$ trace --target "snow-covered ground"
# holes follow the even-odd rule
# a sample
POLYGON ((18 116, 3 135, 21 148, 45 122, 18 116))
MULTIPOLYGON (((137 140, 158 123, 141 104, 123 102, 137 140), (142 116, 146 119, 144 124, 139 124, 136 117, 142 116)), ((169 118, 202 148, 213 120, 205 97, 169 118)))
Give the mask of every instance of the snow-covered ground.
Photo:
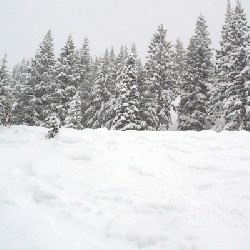
POLYGON ((45 139, 46 129, 22 126, 9 128, 0 127, 0 250, 119 250, 142 249, 193 250, 250 250, 250 132, 227 132, 217 133, 212 131, 196 132, 128 132, 108 131, 103 129, 78 131, 63 128, 55 139, 45 139))

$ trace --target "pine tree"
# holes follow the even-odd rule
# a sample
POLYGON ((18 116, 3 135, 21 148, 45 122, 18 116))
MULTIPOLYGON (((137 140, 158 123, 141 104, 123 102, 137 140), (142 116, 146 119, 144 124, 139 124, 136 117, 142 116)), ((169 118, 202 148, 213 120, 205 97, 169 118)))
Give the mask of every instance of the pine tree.
POLYGON ((137 84, 139 95, 139 108, 140 116, 143 122, 143 128, 147 130, 147 126, 146 122, 147 118, 147 112, 145 115, 145 108, 147 103, 147 99, 145 97, 145 91, 147 87, 145 84, 146 74, 146 72, 142 64, 141 60, 138 56, 136 44, 134 42, 131 47, 131 54, 133 54, 135 58, 135 61, 137 73, 137 84))
POLYGON ((90 102, 91 82, 91 59, 90 55, 89 42, 87 38, 85 38, 82 47, 79 51, 77 59, 77 71, 79 75, 79 94, 81 99, 81 103, 82 119, 81 123, 83 127, 87 127, 87 118, 85 115, 87 109, 90 102))
POLYGON ((50 29, 45 36, 35 56, 35 58, 32 62, 33 72, 32 71, 33 82, 32 84, 34 85, 33 90, 35 98, 33 99, 35 108, 37 113, 38 117, 37 125, 43 125, 47 116, 53 111, 55 111, 56 104, 54 104, 55 96, 55 92, 57 87, 55 81, 55 57, 54 53, 53 40, 50 29))
POLYGON ((7 56, 5 55, 2 60, 0 66, 0 125, 5 125, 11 124, 11 109, 10 90, 10 82, 9 75, 7 67, 7 56))
MULTIPOLYGON (((117 71, 121 71, 122 70, 126 60, 128 57, 128 50, 126 46, 124 47, 125 46, 121 46, 119 53, 116 60, 117 70, 117 71)), ((119 72, 118 73, 119 75, 119 72)))
POLYGON ((206 123, 207 113, 206 106, 207 106, 209 86, 211 81, 212 69, 212 64, 211 60, 212 54, 210 47, 211 43, 207 29, 206 21, 202 15, 198 19, 196 23, 195 35, 191 38, 190 43, 187 50, 186 59, 186 64, 184 77, 181 94, 181 100, 179 108, 179 129, 184 130, 194 130, 198 131, 202 130, 206 128, 206 123))
POLYGON ((112 94, 110 95, 115 95, 115 91, 116 85, 115 87, 116 77, 117 68, 116 63, 116 58, 115 53, 113 47, 111 47, 109 55, 108 63, 109 67, 109 78, 108 87, 108 91, 112 94))
POLYGON ((139 116, 139 96, 138 89, 136 81, 137 75, 134 55, 130 55, 126 62, 121 74, 121 81, 119 89, 118 104, 116 110, 116 116, 113 122, 112 128, 116 130, 143 130, 143 125, 139 116))
POLYGON ((66 127, 71 128, 77 129, 79 130, 83 129, 83 127, 81 123, 82 121, 82 116, 81 103, 81 99, 79 93, 77 92, 73 98, 74 99, 70 102, 70 106, 68 111, 68 115, 65 120, 66 122, 66 127))
POLYGON ((94 82, 91 91, 91 99, 89 107, 86 113, 88 125, 88 127, 93 128, 98 128, 105 127, 106 122, 107 120, 105 116, 105 114, 107 107, 107 101, 108 103, 110 97, 110 93, 108 90, 108 84, 110 76, 109 75, 109 59, 108 50, 106 50, 104 55, 102 59, 101 60, 101 64, 99 67, 97 77, 94 82))
POLYGON ((23 60, 21 64, 16 67, 16 71, 12 78, 13 84, 13 111, 12 120, 13 124, 20 125, 22 124, 27 125, 35 125, 38 120, 35 109, 35 95, 33 81, 33 74, 32 76, 33 69, 31 66, 31 61, 27 60, 23 60))
POLYGON ((184 73, 185 61, 185 50, 182 43, 179 38, 178 38, 176 42, 174 54, 174 76, 176 84, 175 87, 175 92, 176 94, 180 94, 180 89, 182 85, 184 73))
POLYGON ((132 55, 133 54, 134 55, 136 59, 136 64, 138 59, 136 58, 138 57, 137 52, 137 48, 135 43, 133 43, 131 47, 131 51, 130 49, 132 55))
POLYGON ((117 105, 118 98, 119 92, 119 86, 121 78, 121 73, 125 64, 125 62, 128 57, 128 48, 125 46, 121 46, 120 49, 118 56, 116 57, 112 46, 109 56, 109 71, 108 73, 109 77, 107 83, 107 89, 109 93, 109 99, 106 103, 105 107, 105 111, 103 115, 105 118, 105 126, 107 129, 111 129, 113 121, 116 115, 115 109, 117 105))
POLYGON ((229 70, 229 74, 227 74, 226 83, 225 99, 223 108, 225 121, 225 130, 236 130, 247 129, 248 125, 246 123, 246 105, 247 105, 249 96, 248 91, 248 85, 246 79, 242 75, 242 71, 247 67, 248 61, 248 53, 250 42, 249 28, 247 25, 247 21, 246 16, 242 7, 240 1, 237 1, 236 7, 233 16, 232 14, 231 37, 232 38, 231 45, 231 49, 229 53, 229 62, 228 66, 229 70))
POLYGON ((250 43, 249 45, 247 59, 247 65, 241 73, 241 75, 240 76, 244 83, 245 101, 245 116, 243 122, 244 126, 243 128, 248 131, 250 131, 250 43))
POLYGON ((220 81, 223 82, 225 81, 226 72, 227 68, 227 64, 229 63, 228 59, 228 54, 231 50, 231 45, 232 39, 231 34, 232 36, 232 17, 233 13, 230 0, 228 0, 226 13, 225 18, 225 22, 222 28, 220 46, 221 46, 220 50, 217 50, 216 58, 216 62, 217 72, 220 81))
POLYGON ((129 55, 129 50, 127 46, 125 44, 124 49, 123 63, 125 64, 127 59, 128 58, 130 54, 129 55))
POLYGON ((59 104, 60 102, 59 111, 59 116, 63 126, 65 123, 65 119, 67 115, 67 111, 69 108, 70 103, 72 99, 79 87, 79 74, 77 71, 77 58, 75 54, 76 53, 75 48, 75 46, 71 35, 70 35, 67 40, 65 45, 62 49, 58 60, 56 66, 57 83, 60 90, 59 93, 59 104))
POLYGON ((142 65, 141 59, 138 57, 137 48, 136 44, 134 42, 131 47, 131 51, 130 49, 131 55, 132 53, 135 57, 136 63, 137 70, 138 69, 142 70, 143 66, 142 65))
POLYGON ((46 127, 50 128, 49 129, 48 134, 46 136, 48 139, 53 138, 54 138, 59 131, 60 125, 60 121, 57 115, 58 114, 53 113, 47 118, 46 119, 46 127))
POLYGON ((116 59, 116 87, 115 85, 116 96, 118 95, 120 79, 119 78, 121 75, 121 73, 125 64, 126 60, 128 56, 128 52, 126 46, 125 49, 123 45, 122 47, 121 45, 119 53, 116 59))
POLYGON ((111 129, 112 123, 114 119, 115 115, 115 109, 117 102, 118 93, 117 84, 117 69, 116 58, 115 53, 113 47, 111 47, 109 55, 109 61, 108 76, 109 74, 107 85, 107 89, 109 93, 109 99, 106 103, 105 112, 104 114, 105 118, 105 126, 107 129, 111 129))
POLYGON ((173 55, 171 43, 166 41, 166 31, 162 24, 158 28, 158 32, 154 35, 149 47, 148 55, 146 64, 147 78, 147 85, 148 85, 146 94, 147 104, 145 112, 147 115, 147 124, 149 129, 158 130, 167 130, 171 121, 170 114, 170 109, 173 96, 173 87, 175 81, 173 75, 173 61, 172 59, 173 55))
POLYGON ((220 45, 220 49, 216 53, 216 72, 215 70, 216 77, 214 83, 214 87, 211 92, 210 95, 209 107, 208 107, 211 119, 211 123, 213 124, 215 129, 219 131, 223 129, 224 124, 223 113, 223 106, 225 101, 225 97, 227 78, 230 72, 230 55, 232 48, 232 20, 233 12, 230 0, 228 0, 227 7, 224 24, 222 28, 220 45))
POLYGON ((5 54, 1 61, 0 70, 0 80, 2 84, 2 86, 7 86, 9 83, 9 75, 7 65, 7 55, 5 54))

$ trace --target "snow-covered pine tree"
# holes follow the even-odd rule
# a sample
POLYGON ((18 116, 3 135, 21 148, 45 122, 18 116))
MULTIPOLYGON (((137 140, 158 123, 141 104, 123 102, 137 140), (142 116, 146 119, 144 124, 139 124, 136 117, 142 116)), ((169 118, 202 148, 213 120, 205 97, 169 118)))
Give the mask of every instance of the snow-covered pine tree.
MULTIPOLYGON (((119 92, 119 86, 121 78, 121 72, 124 66, 125 62, 128 57, 128 51, 127 47, 122 46, 120 50, 120 52, 117 58, 118 59, 115 59, 115 55, 112 47, 110 51, 109 70, 109 74, 108 89, 110 93, 110 97, 108 102, 107 102, 105 114, 106 120, 106 128, 111 129, 113 121, 116 115, 115 108, 117 105, 118 98, 119 92)), ((137 79, 138 91, 139 89, 139 85, 141 85, 143 80, 143 72, 144 74, 142 63, 141 65, 141 60, 138 58, 137 51, 135 43, 133 43, 131 47, 131 53, 134 54, 135 58, 137 73, 137 79)))
POLYGON ((1 61, 0 68, 0 125, 5 125, 3 126, 10 125, 11 125, 11 109, 10 90, 10 82, 8 70, 7 65, 7 56, 5 55, 1 61))
POLYGON ((249 46, 247 60, 247 65, 241 73, 240 77, 244 83, 245 101, 245 116, 243 121, 243 125, 245 130, 250 132, 250 43, 249 46))
POLYGON ((214 84, 213 88, 210 93, 210 99, 208 105, 208 109, 213 127, 218 131, 220 131, 224 128, 223 108, 225 97, 227 78, 230 72, 230 55, 232 47, 232 20, 233 12, 230 0, 228 0, 227 5, 224 24, 222 28, 221 34, 220 49, 216 51, 216 68, 215 73, 216 77, 214 80, 214 84))
POLYGON ((120 49, 118 56, 116 57, 112 46, 109 55, 109 77, 107 83, 107 88, 110 95, 109 99, 106 103, 104 115, 105 119, 105 127, 109 129, 111 129, 113 121, 116 115, 115 108, 117 106, 117 102, 119 93, 119 88, 121 73, 125 64, 125 62, 128 57, 128 48, 125 46, 121 46, 120 49))
POLYGON ((180 90, 182 85, 184 72, 185 62, 185 50, 182 43, 179 38, 178 38, 176 42, 174 53, 174 59, 173 57, 174 65, 174 76, 176 84, 175 87, 175 92, 178 96, 180 94, 180 90))
POLYGON ((144 93, 146 88, 145 84, 146 72, 142 64, 141 60, 138 56, 136 44, 134 42, 131 47, 131 52, 134 56, 135 57, 135 61, 137 73, 137 83, 139 95, 139 106, 140 116, 143 122, 143 128, 146 129, 147 129, 146 119, 146 115, 144 114, 146 102, 146 99, 144 99, 144 93))
POLYGON ((131 55, 132 53, 135 57, 136 65, 137 63, 138 59, 139 61, 137 51, 137 47, 135 43, 134 42, 131 46, 130 53, 131 51, 131 55))
POLYGON ((52 114, 47 117, 49 118, 46 118, 46 127, 49 128, 48 134, 46 136, 48 139, 53 138, 54 138, 59 131, 60 126, 61 124, 59 119, 57 115, 58 114, 53 113, 52 114))
POLYGON ((173 54, 172 47, 170 42, 166 41, 166 31, 162 25, 160 25, 157 32, 154 35, 149 46, 149 48, 146 65, 145 67, 147 72, 146 81, 147 81, 146 102, 146 107, 145 114, 147 114, 147 125, 150 130, 167 130, 171 121, 170 113, 170 109, 173 96, 173 88, 175 82, 173 74, 173 54))
POLYGON ((129 55, 129 50, 127 46, 125 44, 124 49, 124 59, 123 57, 124 63, 125 63, 130 54, 129 55))
MULTIPOLYGON (((102 61, 102 57, 98 57, 96 55, 93 59, 91 56, 90 71, 91 71, 90 78, 90 87, 91 85, 90 93, 91 91, 91 90, 95 81, 97 78, 101 67, 102 61)), ((90 97, 91 99, 91 96, 90 97)))
POLYGON ((120 75, 120 71, 122 70, 126 60, 128 56, 128 50, 126 46, 124 47, 125 46, 121 46, 120 49, 119 53, 116 59, 117 73, 117 75, 120 75))
POLYGON ((149 104, 151 100, 152 99, 149 99, 149 92, 148 86, 146 80, 147 73, 144 67, 142 65, 138 67, 138 81, 137 79, 138 84, 139 98, 140 96, 139 103, 139 108, 141 120, 143 121, 144 125, 145 126, 143 126, 145 130, 153 130, 153 127, 149 125, 151 124, 152 125, 150 122, 152 118, 150 111, 150 107, 149 104))
POLYGON ((116 68, 116 84, 115 88, 116 96, 118 95, 120 79, 119 78, 121 75, 121 73, 125 64, 126 60, 128 56, 128 51, 126 46, 122 46, 121 45, 120 50, 116 59, 116 64, 115 62, 116 68))
POLYGON ((81 102, 81 98, 78 92, 76 92, 76 93, 73 98, 74 99, 70 102, 70 106, 68 111, 68 115, 65 120, 66 122, 66 127, 71 128, 77 129, 79 130, 83 129, 83 127, 81 123, 82 121, 82 117, 81 102))
POLYGON ((33 99, 36 112, 38 116, 38 120, 37 125, 44 125, 46 117, 55 109, 55 103, 54 105, 55 97, 54 95, 56 90, 55 75, 55 60, 53 40, 50 29, 45 36, 42 42, 39 47, 34 60, 32 60, 33 74, 32 72, 33 78, 33 83, 34 87, 33 90, 35 98, 33 99))
POLYGON ((112 46, 109 53, 109 58, 108 62, 109 68, 109 79, 107 88, 111 95, 115 95, 115 91, 116 85, 115 87, 116 77, 116 73, 117 69, 116 62, 116 58, 115 54, 114 49, 112 46))
POLYGON ((110 94, 109 99, 106 104, 104 116, 105 116, 105 126, 107 129, 111 129, 112 123, 115 116, 115 110, 117 99, 117 94, 118 96, 117 89, 117 85, 116 87, 117 80, 116 82, 117 76, 117 71, 116 58, 115 53, 113 47, 111 47, 109 54, 109 62, 108 75, 109 75, 107 83, 107 87, 108 91, 110 94))
POLYGON ((106 86, 108 91, 112 89, 113 88, 111 79, 110 70, 110 58, 108 49, 106 49, 104 54, 102 58, 101 73, 103 75, 105 75, 106 86))
POLYGON ((124 66, 126 58, 125 60, 125 58, 124 47, 122 46, 121 45, 120 50, 117 56, 115 64, 116 77, 115 78, 115 92, 116 98, 118 98, 119 88, 120 81, 119 77, 121 76, 121 72, 124 66))
POLYGON ((60 90, 61 91, 58 91, 60 101, 59 110, 59 115, 62 125, 65 125, 65 119, 67 115, 67 110, 69 109, 70 101, 71 103, 73 97, 78 89, 79 81, 79 74, 77 71, 77 58, 75 54, 75 46, 71 35, 69 35, 65 45, 62 49, 60 55, 56 64, 56 73, 57 83, 60 90))
POLYGON ((178 126, 180 130, 194 130, 198 131, 202 130, 206 128, 206 123, 207 113, 206 106, 207 104, 209 87, 213 68, 211 59, 212 57, 211 47, 211 42, 207 28, 206 22, 202 14, 198 19, 196 23, 195 35, 191 38, 190 43, 187 50, 186 57, 186 64, 184 77, 182 86, 181 95, 181 100, 178 111, 178 119, 179 123, 178 126))
POLYGON ((216 57, 216 73, 218 76, 218 82, 221 83, 225 82, 228 68, 229 59, 228 55, 231 50, 232 36, 232 17, 233 13, 230 0, 228 0, 226 13, 225 16, 225 22, 222 28, 221 35, 220 48, 221 49, 217 50, 216 57))
POLYGON ((139 106, 139 94, 137 85, 136 81, 137 77, 137 74, 135 62, 135 58, 132 53, 127 60, 121 74, 121 81, 119 86, 119 90, 118 103, 116 109, 116 114, 115 118, 113 122, 112 128, 116 130, 140 130, 144 129, 143 124, 140 117, 139 106))
POLYGON ((7 66, 7 55, 5 54, 1 61, 0 68, 0 78, 1 86, 5 86, 7 88, 9 84, 9 74, 7 66))
POLYGON ((22 124, 27 125, 35 125, 38 119, 35 109, 35 95, 33 81, 33 69, 31 65, 31 60, 23 60, 20 65, 16 66, 15 75, 12 76, 13 86, 13 109, 12 120, 13 124, 20 125, 22 124))
POLYGON ((86 111, 86 115, 88 124, 88 127, 93 128, 98 128, 105 127, 106 122, 106 118, 105 115, 107 102, 109 101, 110 96, 110 92, 109 92, 107 87, 109 79, 109 57, 108 50, 106 50, 104 55, 102 59, 101 60, 101 64, 99 67, 97 77, 94 82, 91 91, 91 98, 90 102, 89 107, 86 111))
POLYGON ((223 110, 225 121, 225 130, 239 130, 246 129, 246 106, 248 102, 249 95, 248 90, 248 85, 245 77, 242 77, 242 71, 247 67, 248 61, 248 53, 250 42, 250 30, 247 24, 246 16, 242 7, 240 1, 237 1, 234 13, 232 16, 231 35, 232 40, 231 43, 231 48, 229 54, 229 62, 228 64, 229 72, 227 75, 226 82, 225 99, 224 103, 223 110))
POLYGON ((87 38, 85 38, 82 47, 79 51, 77 59, 77 71, 79 75, 79 93, 81 100, 82 120, 81 124, 82 123, 83 127, 87 127, 87 119, 85 115, 85 113, 88 108, 89 102, 90 102, 91 82, 91 59, 90 55, 89 42, 87 38))
POLYGON ((137 49, 137 47, 135 43, 133 43, 131 47, 131 50, 130 50, 133 55, 135 56, 136 64, 137 69, 138 69, 142 70, 143 68, 141 60, 138 56, 137 49))

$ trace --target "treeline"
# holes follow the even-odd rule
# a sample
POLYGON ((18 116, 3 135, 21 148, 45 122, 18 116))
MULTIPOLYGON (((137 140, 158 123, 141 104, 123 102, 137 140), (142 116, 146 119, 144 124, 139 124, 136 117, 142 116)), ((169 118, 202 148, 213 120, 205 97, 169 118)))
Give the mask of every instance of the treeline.
POLYGON ((74 44, 73 37, 69 36, 57 59, 55 55, 51 29, 47 33, 39 47, 34 58, 23 61, 8 72, 6 55, 2 60, 0 67, 0 121, 1 125, 20 124, 50 127, 60 125, 77 129, 92 128, 103 128, 121 130, 168 130, 171 123, 170 111, 174 100, 180 95, 180 104, 175 108, 178 113, 178 130, 194 130, 198 131, 206 129, 227 130, 250 130, 250 29, 247 24, 246 16, 240 2, 238 0, 234 9, 228 1, 225 21, 222 32, 220 48, 216 53, 216 60, 214 60, 208 29, 205 19, 202 15, 198 17, 194 34, 186 50, 180 40, 174 45, 166 39, 166 30, 160 24, 150 43, 146 62, 144 66, 137 54, 135 43, 129 49, 123 45, 116 56, 113 48, 107 49, 102 57, 94 57, 90 56, 89 41, 85 38, 82 47, 77 49, 74 44))

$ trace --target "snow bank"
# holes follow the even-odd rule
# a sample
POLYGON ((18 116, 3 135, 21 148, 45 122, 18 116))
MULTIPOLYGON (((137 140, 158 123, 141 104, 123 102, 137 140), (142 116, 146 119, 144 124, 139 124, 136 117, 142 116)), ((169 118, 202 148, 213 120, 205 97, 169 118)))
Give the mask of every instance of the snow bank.
POLYGON ((181 250, 250 250, 250 132, 227 132, 217 133, 212 131, 196 132, 128 132, 108 131, 103 129, 78 131, 63 128, 55 139, 45 139, 46 129, 34 127, 15 126, 11 128, 0 127, 0 249, 7 250, 19 249, 26 250, 80 250, 84 249, 99 250, 158 249, 181 250))

